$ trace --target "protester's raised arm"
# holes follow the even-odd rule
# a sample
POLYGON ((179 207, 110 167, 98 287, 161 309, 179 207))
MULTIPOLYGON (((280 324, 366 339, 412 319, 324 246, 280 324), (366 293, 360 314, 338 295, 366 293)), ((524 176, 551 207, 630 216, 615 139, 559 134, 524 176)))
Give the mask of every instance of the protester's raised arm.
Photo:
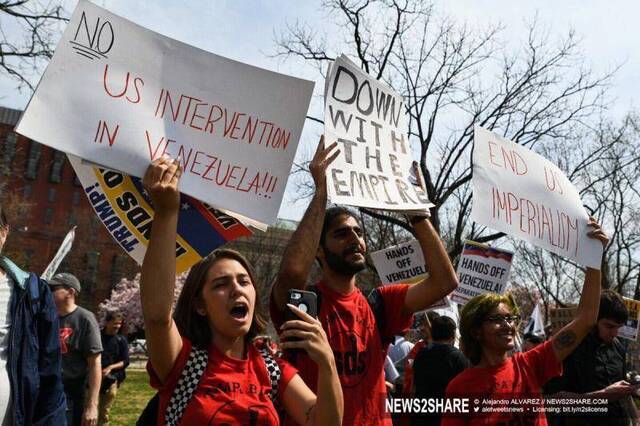
MULTIPOLYGON (((551 339, 556 356, 559 361, 564 360, 578 345, 597 321, 601 289, 601 274, 599 270, 587 268, 585 275, 585 279, 583 289, 577 311, 576 318, 557 333, 551 339)), ((608 242, 608 237, 597 223, 592 218, 588 225, 595 228, 588 233, 589 237, 598 239, 605 248, 608 242)))
POLYGON ((164 381, 171 370, 182 347, 182 341, 172 317, 172 307, 174 295, 176 263, 175 252, 180 193, 177 188, 181 170, 178 163, 162 157, 149 166, 142 183, 152 199, 154 210, 154 217, 150 239, 142 266, 140 293, 149 357, 155 371, 160 381, 164 381))
POLYGON ((315 258, 320 238, 327 201, 326 170, 339 154, 339 150, 332 152, 338 146, 335 142, 325 149, 324 137, 321 137, 315 155, 309 166, 316 188, 314 195, 298 227, 292 236, 284 252, 279 272, 273 287, 273 296, 277 306, 280 310, 284 312, 288 290, 292 288, 301 289, 305 287, 307 278, 315 258))
POLYGON ((425 217, 421 219, 417 218, 412 219, 414 229, 423 253, 426 265, 430 275, 425 279, 416 284, 411 286, 407 292, 404 306, 406 311, 412 313, 425 309, 454 290, 458 285, 457 276, 452 264, 439 236, 428 218, 425 217))

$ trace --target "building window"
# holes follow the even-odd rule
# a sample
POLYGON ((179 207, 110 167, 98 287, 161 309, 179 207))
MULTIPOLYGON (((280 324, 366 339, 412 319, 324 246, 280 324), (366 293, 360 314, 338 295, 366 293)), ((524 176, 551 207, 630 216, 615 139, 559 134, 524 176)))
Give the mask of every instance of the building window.
POLYGON ((55 201, 56 193, 56 189, 54 188, 49 188, 48 191, 48 200, 49 202, 53 202, 55 201))
POLYGON ((64 163, 66 159, 66 155, 63 152, 55 150, 53 160, 51 166, 50 172, 49 181, 53 183, 60 183, 62 180, 62 175, 64 163))
POLYGON ((98 252, 91 251, 86 253, 86 273, 85 282, 92 286, 96 283, 98 270, 100 253, 98 252))
POLYGON ((51 224, 53 221, 53 209, 51 208, 47 208, 45 209, 44 222, 46 224, 51 224))
POLYGON ((32 188, 31 185, 25 185, 23 188, 23 198, 27 199, 31 196, 32 192, 32 188))
POLYGON ((73 180, 74 185, 80 187, 82 185, 79 179, 75 173, 75 171, 73 175, 74 177, 74 182, 73 180))
POLYGON ((5 140, 3 152, 2 165, 2 170, 5 175, 9 175, 11 172, 11 166, 15 155, 16 147, 17 135, 13 132, 10 131, 5 134, 5 140))
POLYGON ((37 178, 37 174, 41 155, 42 145, 34 141, 31 141, 25 174, 26 178, 34 180, 37 178))
POLYGON ((78 205, 80 202, 80 192, 78 191, 74 191, 72 195, 72 204, 74 205, 78 205))
POLYGON ((71 213, 69 216, 67 221, 69 226, 73 226, 77 225, 77 218, 75 213, 71 213))

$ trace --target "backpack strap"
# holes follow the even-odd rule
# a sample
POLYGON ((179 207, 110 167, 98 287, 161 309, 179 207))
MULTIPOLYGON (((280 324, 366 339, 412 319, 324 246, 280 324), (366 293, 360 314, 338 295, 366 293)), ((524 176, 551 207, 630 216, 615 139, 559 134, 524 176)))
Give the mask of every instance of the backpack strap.
POLYGON ((40 281, 37 275, 30 272, 27 287, 27 293, 31 311, 34 316, 38 310, 38 305, 40 298, 40 294, 39 283, 40 281))
POLYGON ((164 414, 165 418, 165 424, 168 426, 174 426, 178 424, 183 414, 185 409, 198 385, 208 363, 208 351, 204 349, 199 349, 192 347, 188 360, 182 371, 179 379, 164 414))
POLYGON ((271 391, 269 396, 277 411, 279 412, 281 407, 280 407, 278 395, 279 393, 279 384, 281 377, 281 372, 280 368, 277 363, 277 362, 266 347, 257 348, 264 360, 271 382, 271 391))

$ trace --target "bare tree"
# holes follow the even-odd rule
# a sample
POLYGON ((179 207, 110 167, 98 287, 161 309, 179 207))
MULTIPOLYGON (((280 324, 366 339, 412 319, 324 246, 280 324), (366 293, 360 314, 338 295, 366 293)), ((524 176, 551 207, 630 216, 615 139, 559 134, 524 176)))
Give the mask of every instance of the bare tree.
POLYGON ((277 55, 300 58, 311 63, 321 70, 342 51, 358 61, 365 71, 386 83, 404 96, 408 116, 410 140, 419 148, 421 168, 425 177, 429 199, 437 205, 432 211, 432 221, 447 243, 450 256, 455 257, 460 253, 465 239, 487 242, 503 237, 503 233, 492 233, 468 220, 472 194, 469 187, 472 175, 470 160, 474 125, 480 125, 501 134, 524 146, 540 148, 551 142, 574 143, 573 134, 601 112, 604 101, 603 95, 613 73, 596 76, 584 65, 575 33, 570 32, 558 43, 552 43, 547 32, 535 19, 527 29, 525 42, 510 48, 499 25, 480 31, 475 31, 446 17, 440 17, 429 3, 415 0, 328 0, 324 4, 336 21, 337 34, 344 37, 344 43, 328 43, 327 38, 312 27, 298 23, 290 26, 276 38, 277 55))
POLYGON ((0 0, 0 71, 18 82, 18 89, 26 87, 30 90, 35 90, 31 78, 36 71, 53 56, 55 45, 61 32, 60 23, 68 21, 65 11, 58 1, 22 0, 0 0))

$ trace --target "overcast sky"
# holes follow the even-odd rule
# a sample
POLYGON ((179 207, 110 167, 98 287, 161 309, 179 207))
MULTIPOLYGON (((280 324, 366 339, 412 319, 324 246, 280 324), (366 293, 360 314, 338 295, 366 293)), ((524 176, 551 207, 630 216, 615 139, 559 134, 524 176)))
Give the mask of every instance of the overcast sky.
MULTIPOLYGON (((115 13, 162 34, 220 55, 276 71, 316 80, 316 92, 321 91, 324 83, 313 69, 300 66, 299 62, 272 58, 267 55, 274 52, 274 33, 282 31, 287 22, 307 22, 319 28, 335 29, 327 13, 321 10, 320 1, 248 0, 203 0, 165 1, 97 0, 95 3, 115 13)), ((590 66, 597 72, 604 72, 620 64, 624 65, 616 76, 615 85, 610 93, 616 99, 610 114, 614 117, 619 117, 629 110, 638 107, 640 102, 640 57, 638 18, 640 14, 640 1, 568 0, 509 1, 505 0, 435 0, 438 13, 445 13, 459 21, 480 27, 499 22, 504 25, 506 38, 516 40, 526 36, 525 22, 537 14, 539 21, 547 27, 552 37, 560 37, 573 28, 582 39, 581 49, 590 66)), ((23 110, 31 94, 15 91, 15 83, 0 76, 0 105, 23 110)), ((308 120, 304 129, 298 157, 303 157, 312 152, 322 127, 308 120)), ((301 202, 292 207, 286 195, 280 211, 281 217, 299 219, 306 205, 301 202)), ((317 116, 320 99, 314 99, 311 111, 317 116)), ((76 2, 67 1, 67 9, 70 14, 76 2)))

